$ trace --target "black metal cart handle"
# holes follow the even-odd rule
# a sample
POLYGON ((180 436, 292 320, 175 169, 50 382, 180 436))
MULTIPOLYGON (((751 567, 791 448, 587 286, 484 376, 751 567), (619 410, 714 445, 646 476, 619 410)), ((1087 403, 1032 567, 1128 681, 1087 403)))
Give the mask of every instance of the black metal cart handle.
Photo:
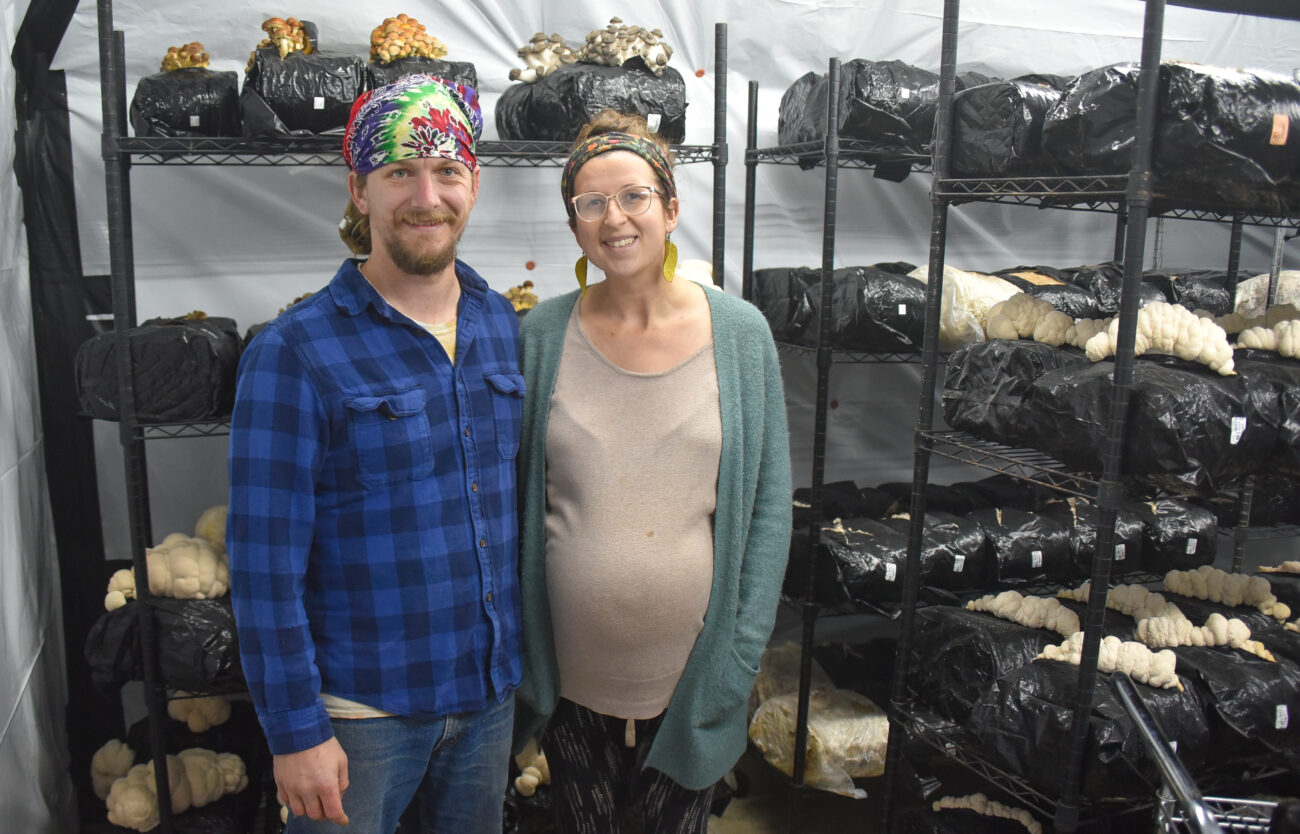
POLYGON ((1142 742, 1160 769, 1164 783, 1172 790, 1178 803, 1185 815, 1187 823, 1196 834, 1221 834, 1222 829, 1204 802, 1202 796, 1180 761, 1171 751, 1170 745, 1143 702, 1128 675, 1122 672, 1116 672, 1111 675, 1111 687, 1128 714, 1134 721, 1142 742))

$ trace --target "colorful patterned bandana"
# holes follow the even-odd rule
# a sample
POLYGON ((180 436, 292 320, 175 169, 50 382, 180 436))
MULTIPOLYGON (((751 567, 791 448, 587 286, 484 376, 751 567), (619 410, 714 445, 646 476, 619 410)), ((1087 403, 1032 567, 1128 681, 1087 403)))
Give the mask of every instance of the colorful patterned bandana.
POLYGON ((446 158, 456 160, 477 171, 475 144, 482 131, 482 117, 477 92, 472 88, 428 75, 410 75, 393 84, 364 93, 354 103, 344 137, 343 150, 345 162, 357 173, 366 174, 392 162, 414 158, 446 158))
POLYGON ((643 158, 651 167, 666 189, 665 202, 677 196, 674 179, 668 160, 660 148, 654 142, 636 135, 618 132, 609 132, 590 137, 572 151, 564 169, 561 183, 562 193, 568 215, 572 222, 576 217, 572 201, 575 181, 579 169, 597 155, 610 151, 619 150, 629 151, 643 158))

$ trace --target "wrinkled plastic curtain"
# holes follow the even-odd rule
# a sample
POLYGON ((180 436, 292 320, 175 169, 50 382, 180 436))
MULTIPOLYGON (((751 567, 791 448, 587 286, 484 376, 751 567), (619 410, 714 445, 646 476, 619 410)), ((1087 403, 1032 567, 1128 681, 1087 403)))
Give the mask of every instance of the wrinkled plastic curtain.
MULTIPOLYGON (((7 165, 0 174, 0 295, 6 301, 0 309, 0 659, 0 806, 4 830, 41 833, 75 831, 75 802, 68 772, 69 754, 64 715, 67 687, 57 554, 47 490, 44 439, 41 425, 27 249, 22 221, 21 196, 13 169, 7 165)), ((0 160, 14 160, 16 148, 12 122, 15 111, 16 71, 11 61, 0 62, 0 112, 7 127, 0 131, 0 160)), ((20 1, 0 7, 0 43, 15 44, 18 24, 28 4, 20 1)))

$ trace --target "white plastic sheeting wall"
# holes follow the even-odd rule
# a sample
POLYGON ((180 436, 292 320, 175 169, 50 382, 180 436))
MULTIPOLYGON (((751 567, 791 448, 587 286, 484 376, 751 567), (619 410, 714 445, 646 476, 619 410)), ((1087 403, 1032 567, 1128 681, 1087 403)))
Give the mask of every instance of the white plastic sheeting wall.
MULTIPOLYGON (((11 165, 15 150, 13 125, 15 77, 11 62, 0 62, 0 137, 0 159, 7 162, 0 176, 0 308, 0 821, 3 830, 39 834, 74 831, 75 811, 71 783, 67 776, 68 750, 63 714, 67 702, 58 567, 46 487, 26 250, 19 190, 11 165)), ((0 42, 11 45, 28 3, 0 3, 0 42)))

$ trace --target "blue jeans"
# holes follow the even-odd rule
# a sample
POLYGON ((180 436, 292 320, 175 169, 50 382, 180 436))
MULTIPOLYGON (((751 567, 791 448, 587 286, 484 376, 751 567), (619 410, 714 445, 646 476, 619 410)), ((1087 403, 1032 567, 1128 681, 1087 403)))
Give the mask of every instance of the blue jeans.
POLYGON ((347 827, 292 815, 285 834, 391 834, 414 796, 419 803, 418 814, 424 834, 501 834, 504 796, 507 786, 513 720, 514 695, 477 713, 428 718, 390 717, 367 719, 337 719, 332 722, 335 734, 348 759, 349 786, 341 800, 351 822, 347 827))

